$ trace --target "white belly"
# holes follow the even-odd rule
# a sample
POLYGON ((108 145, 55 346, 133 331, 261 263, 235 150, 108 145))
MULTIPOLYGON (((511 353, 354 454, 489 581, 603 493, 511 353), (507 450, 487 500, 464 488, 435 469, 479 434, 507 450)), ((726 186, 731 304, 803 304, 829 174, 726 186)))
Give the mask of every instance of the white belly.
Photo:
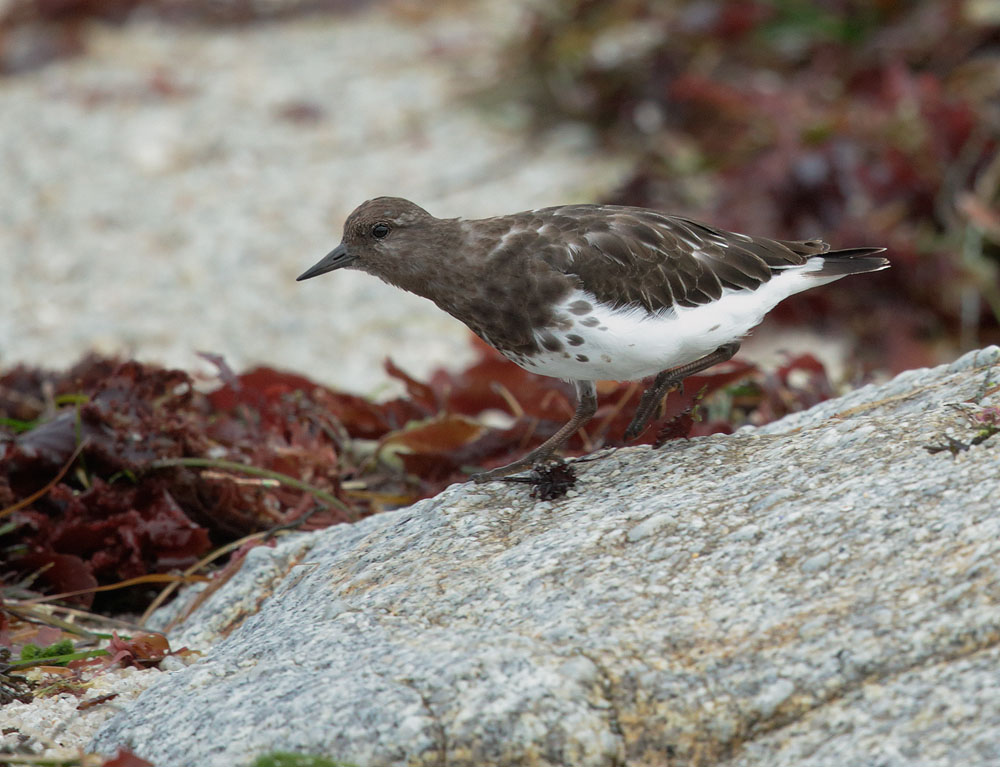
POLYGON ((821 260, 817 259, 802 266, 784 271, 754 291, 726 291, 718 301, 690 308, 680 307, 655 315, 633 308, 615 310, 597 303, 596 299, 584 291, 576 291, 558 308, 553 326, 536 334, 540 346, 560 347, 542 351, 528 358, 510 358, 530 372, 572 380, 636 380, 697 360, 724 344, 741 339, 780 301, 791 294, 838 279, 813 277, 810 272, 823 266, 821 260), (584 313, 585 303, 592 307, 584 313))

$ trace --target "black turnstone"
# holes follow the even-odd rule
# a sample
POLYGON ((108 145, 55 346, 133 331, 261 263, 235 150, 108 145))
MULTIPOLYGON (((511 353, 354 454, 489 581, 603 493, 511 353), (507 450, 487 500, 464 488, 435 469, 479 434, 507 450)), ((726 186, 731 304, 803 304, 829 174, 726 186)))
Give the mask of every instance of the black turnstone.
POLYGON ((393 285, 430 299, 515 363, 532 372, 573 381, 578 396, 574 417, 546 442, 516 462, 473 476, 477 482, 498 478, 545 461, 597 411, 595 380, 635 380, 655 375, 624 435, 631 440, 646 427, 667 391, 688 376, 733 357, 742 339, 778 302, 795 293, 857 273, 876 271, 888 267, 882 248, 863 247, 832 251, 822 240, 782 241, 729 232, 689 219, 640 208, 605 205, 567 205, 478 220, 438 219, 405 198, 381 197, 363 203, 347 219, 341 244, 296 279, 303 280, 344 267, 365 271, 393 285))

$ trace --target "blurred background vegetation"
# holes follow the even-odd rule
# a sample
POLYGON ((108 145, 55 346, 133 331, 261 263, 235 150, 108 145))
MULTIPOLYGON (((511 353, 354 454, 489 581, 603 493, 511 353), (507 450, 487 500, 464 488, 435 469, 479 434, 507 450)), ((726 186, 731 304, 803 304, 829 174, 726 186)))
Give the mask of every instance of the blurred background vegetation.
POLYGON ((584 121, 599 128, 609 145, 628 148, 638 155, 629 180, 604 201, 684 212, 734 230, 790 238, 821 237, 838 245, 886 245, 894 268, 840 290, 818 291, 793 298, 776 310, 783 318, 820 317, 830 330, 853 330, 864 367, 897 371, 949 359, 970 348, 1000 341, 1000 151, 1000 3, 990 0, 776 0, 752 2, 556 0, 534 10, 524 38, 510 43, 509 64, 519 75, 504 86, 514 97, 528 100, 539 127, 558 120, 584 121))
MULTIPOLYGON (((811 292, 787 301, 775 312, 779 321, 802 322, 859 339, 855 371, 896 371, 951 359, 964 350, 1000 341, 1000 201, 1000 3, 995 0, 616 0, 548 0, 524 4, 525 23, 505 48, 491 97, 528 106, 536 130, 569 120, 596 127, 609 149, 635 157, 629 179, 602 201, 651 207, 701 218, 738 231, 788 238, 822 237, 840 246, 885 245, 895 268, 850 284, 850 289, 811 292)), ((141 16, 195 24, 249 24, 307 13, 343 12, 373 4, 362 0, 211 0, 9 0, 0 7, 0 73, 13 75, 86 50, 86 25, 93 20, 114 23, 141 16)), ((381 4, 423 23, 457 3, 427 4, 398 0, 381 4)))

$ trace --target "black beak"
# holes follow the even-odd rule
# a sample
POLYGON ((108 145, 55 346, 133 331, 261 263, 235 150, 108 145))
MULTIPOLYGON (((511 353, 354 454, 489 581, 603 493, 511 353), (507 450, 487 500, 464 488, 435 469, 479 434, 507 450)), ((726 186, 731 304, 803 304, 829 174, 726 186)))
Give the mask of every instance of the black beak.
POLYGON ((341 244, 313 266, 296 278, 296 281, 302 281, 340 268, 347 267, 357 259, 357 257, 348 253, 345 246, 341 244))

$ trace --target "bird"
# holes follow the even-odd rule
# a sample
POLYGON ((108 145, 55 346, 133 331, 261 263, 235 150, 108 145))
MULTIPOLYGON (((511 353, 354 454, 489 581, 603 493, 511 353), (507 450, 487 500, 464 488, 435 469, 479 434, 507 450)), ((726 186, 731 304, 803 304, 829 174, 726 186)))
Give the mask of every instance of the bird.
POLYGON ((362 203, 346 218, 341 244, 296 278, 299 282, 342 268, 361 270, 392 285, 428 299, 461 322, 508 359, 532 373, 569 380, 576 390, 576 409, 571 419, 545 442, 512 463, 472 475, 477 483, 496 479, 546 463, 597 410, 595 381, 653 379, 644 391, 624 438, 639 437, 667 393, 689 376, 734 357, 744 337, 785 297, 852 275, 888 268, 882 247, 858 247, 836 250, 822 240, 788 241, 731 232, 692 219, 638 207, 598 204, 570 204, 481 219, 437 218, 413 202, 397 197, 378 197, 362 203))

